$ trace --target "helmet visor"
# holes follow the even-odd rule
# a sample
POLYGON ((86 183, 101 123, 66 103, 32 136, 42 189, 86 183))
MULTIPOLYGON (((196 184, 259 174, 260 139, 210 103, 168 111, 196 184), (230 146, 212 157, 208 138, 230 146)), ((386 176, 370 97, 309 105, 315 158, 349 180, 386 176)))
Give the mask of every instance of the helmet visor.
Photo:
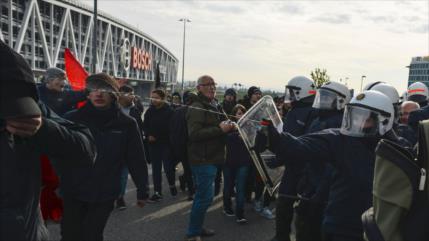
POLYGON ((329 90, 325 89, 319 89, 316 94, 315 100, 314 100, 313 104, 313 108, 324 110, 332 110, 337 109, 337 101, 338 95, 335 93, 329 90))
POLYGON ((376 136, 379 131, 379 113, 362 107, 357 106, 347 105, 345 109, 344 115, 341 128, 341 133, 345 135, 357 137, 365 137, 376 136))
POLYGON ((299 93, 299 89, 295 87, 291 86, 286 86, 285 91, 285 99, 284 101, 285 103, 297 101, 298 100, 297 95, 295 92, 299 93))

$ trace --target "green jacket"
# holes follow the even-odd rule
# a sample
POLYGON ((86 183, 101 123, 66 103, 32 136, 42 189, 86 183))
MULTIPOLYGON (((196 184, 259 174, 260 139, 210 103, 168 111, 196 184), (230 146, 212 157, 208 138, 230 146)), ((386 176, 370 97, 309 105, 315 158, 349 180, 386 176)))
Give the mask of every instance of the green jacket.
POLYGON ((187 145, 189 161, 191 165, 206 164, 223 164, 225 160, 225 135, 219 126, 221 122, 221 115, 212 112, 218 112, 218 109, 210 103, 208 99, 203 95, 199 93, 198 96, 188 110, 186 116, 188 131, 188 141, 187 145))

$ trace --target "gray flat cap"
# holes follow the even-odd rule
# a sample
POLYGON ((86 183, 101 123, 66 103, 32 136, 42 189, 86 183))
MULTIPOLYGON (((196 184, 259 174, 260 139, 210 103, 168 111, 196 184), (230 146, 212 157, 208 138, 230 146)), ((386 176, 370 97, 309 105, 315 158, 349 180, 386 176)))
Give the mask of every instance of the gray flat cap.
POLYGON ((46 78, 43 80, 48 81, 58 78, 63 77, 65 77, 66 73, 61 69, 54 67, 52 67, 47 69, 44 76, 46 78))

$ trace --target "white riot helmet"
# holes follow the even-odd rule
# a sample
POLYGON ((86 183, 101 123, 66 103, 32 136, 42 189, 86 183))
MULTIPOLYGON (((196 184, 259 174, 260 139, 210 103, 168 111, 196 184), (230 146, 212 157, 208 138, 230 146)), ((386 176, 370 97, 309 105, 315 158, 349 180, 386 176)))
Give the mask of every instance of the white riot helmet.
POLYGON ((421 82, 416 82, 412 84, 408 87, 408 89, 407 96, 408 100, 413 101, 419 103, 426 101, 427 101, 429 94, 428 87, 424 84, 421 82))
POLYGON ((369 89, 367 90, 375 90, 380 92, 387 96, 391 101, 392 104, 395 105, 399 104, 400 100, 400 97, 398 92, 395 87, 387 83, 380 83, 369 89))
POLYGON ((357 137, 365 137, 382 136, 390 130, 392 129, 394 118, 394 110, 390 99, 385 95, 377 91, 369 90, 362 93, 353 98, 346 106, 340 132, 345 135, 357 137))
POLYGON ((397 92, 396 88, 389 84, 385 83, 380 83, 371 88, 370 90, 373 90, 378 91, 389 97, 394 108, 394 113, 395 115, 394 120, 396 123, 399 119, 400 98, 398 91, 397 92))
POLYGON ((362 91, 370 90, 375 86, 382 83, 386 83, 385 82, 379 81, 375 81, 373 82, 369 82, 371 83, 366 84, 362 91))
POLYGON ((351 94, 349 90, 346 85, 336 82, 327 82, 320 87, 317 91, 315 99, 313 104, 313 108, 324 110, 340 110, 344 109, 345 105, 349 102, 351 98, 351 94))
POLYGON ((285 102, 291 101, 290 102, 298 101, 302 100, 302 99, 316 94, 316 91, 314 83, 312 80, 306 77, 302 76, 297 76, 288 81, 285 92, 285 102))

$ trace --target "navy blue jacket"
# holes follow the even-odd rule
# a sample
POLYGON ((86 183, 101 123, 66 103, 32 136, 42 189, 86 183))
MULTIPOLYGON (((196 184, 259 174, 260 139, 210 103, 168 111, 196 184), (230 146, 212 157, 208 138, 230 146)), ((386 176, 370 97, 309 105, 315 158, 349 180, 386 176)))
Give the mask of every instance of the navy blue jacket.
POLYGON ((282 134, 278 143, 274 147, 274 152, 278 158, 286 163, 286 169, 290 163, 314 161, 330 163, 335 169, 329 195, 329 199, 323 223, 324 230, 328 233, 346 234, 362 238, 362 230, 361 217, 362 213, 372 206, 372 186, 375 156, 375 148, 379 139, 359 138, 347 136, 340 134, 339 129, 328 129, 320 132, 306 135, 298 138, 286 133, 282 134))
POLYGON ((66 90, 62 92, 58 92, 50 90, 44 85, 38 85, 38 91, 41 102, 42 101, 58 115, 62 116, 66 113, 75 109, 77 103, 87 100, 87 95, 86 91, 78 91, 66 90))
POLYGON ((85 106, 77 110, 67 113, 65 117, 77 123, 83 124, 89 128, 94 138, 98 153, 94 166, 90 167, 74 168, 64 168, 61 172, 61 187, 65 196, 70 196, 81 201, 92 202, 99 202, 113 200, 119 196, 120 190, 120 181, 122 169, 126 165, 137 188, 137 199, 146 199, 148 196, 148 173, 141 135, 135 119, 122 112, 115 103, 109 110, 97 110, 89 101, 85 106))
POLYGON ((47 237, 42 237, 45 226, 40 216, 39 203, 41 184, 40 155, 45 154, 55 165, 72 167, 79 166, 91 166, 95 158, 96 151, 92 135, 87 127, 73 123, 61 118, 40 103, 39 105, 42 111, 42 125, 38 132, 33 136, 29 138, 22 138, 14 136, 3 130, 0 131, 0 240, 47 240, 47 237))
POLYGON ((244 166, 250 166, 252 163, 252 159, 245 145, 245 144, 238 131, 233 131, 235 132, 230 133, 227 135, 226 144, 226 160, 225 165, 231 168, 236 168, 244 166))
MULTIPOLYGON (((309 124, 315 116, 315 110, 312 106, 311 100, 307 102, 296 102, 292 103, 292 107, 285 117, 284 125, 283 130, 295 136, 300 136, 305 134, 309 124)), ((302 163, 295 163, 287 167, 284 171, 281 182, 279 188, 279 195, 291 195, 293 196, 297 194, 296 188, 300 179, 303 169, 305 165, 302 163)))
POLYGON ((419 121, 425 120, 429 119, 429 106, 425 106, 418 110, 412 111, 409 116, 408 123, 408 125, 412 127, 413 130, 417 133, 417 132, 419 121))
MULTIPOLYGON (((329 188, 330 179, 333 171, 331 167, 324 164, 324 163, 316 161, 312 161, 307 163, 305 168, 303 172, 303 176, 299 184, 298 188, 298 192, 303 196, 313 199, 313 201, 321 202, 325 202, 328 198, 329 188)), ((340 128, 342 123, 343 115, 343 111, 331 111, 317 110, 317 116, 310 124, 307 130, 307 133, 313 133, 332 128, 340 128)))
POLYGON ((155 143, 149 143, 152 144, 159 143, 170 144, 170 122, 174 112, 170 106, 165 104, 160 108, 158 109, 153 106, 150 106, 144 115, 143 125, 143 129, 146 137, 150 136, 154 136, 156 139, 155 143))

